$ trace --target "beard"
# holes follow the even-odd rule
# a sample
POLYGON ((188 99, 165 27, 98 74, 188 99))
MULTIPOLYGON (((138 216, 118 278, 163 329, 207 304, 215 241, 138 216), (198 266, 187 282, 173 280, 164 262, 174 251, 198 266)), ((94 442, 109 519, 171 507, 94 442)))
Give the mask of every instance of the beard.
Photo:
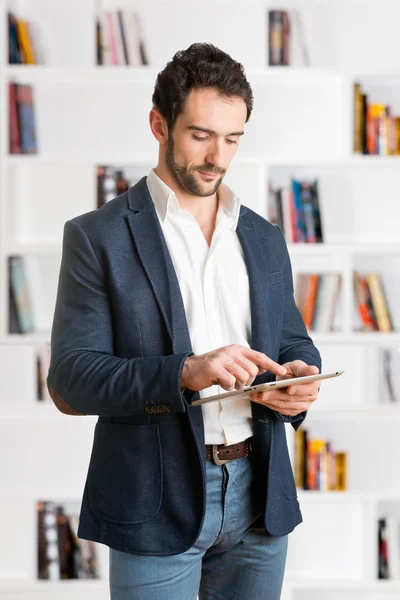
MULTIPOLYGON (((216 193, 223 180, 224 172, 218 180, 202 184, 196 178, 194 173, 176 163, 174 155, 174 142, 171 134, 169 134, 166 152, 166 164, 177 184, 186 192, 192 195, 202 197, 210 196, 216 193)), ((205 165, 194 168, 195 171, 199 171, 216 173, 220 173, 220 170, 217 171, 209 165, 205 165)))

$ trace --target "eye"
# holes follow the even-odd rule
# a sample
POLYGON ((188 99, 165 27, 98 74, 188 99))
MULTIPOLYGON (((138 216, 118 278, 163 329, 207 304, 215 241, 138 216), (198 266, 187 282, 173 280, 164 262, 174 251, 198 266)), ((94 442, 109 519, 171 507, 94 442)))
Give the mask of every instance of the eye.
POLYGON ((230 144, 237 144, 237 141, 233 140, 231 140, 227 139, 227 143, 230 144))
POLYGON ((193 135, 193 138, 198 141, 203 141, 207 140, 207 137, 199 137, 195 135, 193 135))

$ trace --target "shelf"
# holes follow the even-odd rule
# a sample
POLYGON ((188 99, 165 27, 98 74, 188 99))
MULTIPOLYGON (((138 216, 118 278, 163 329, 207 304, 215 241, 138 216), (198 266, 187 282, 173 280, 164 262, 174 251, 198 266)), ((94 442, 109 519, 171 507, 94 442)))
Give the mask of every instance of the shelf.
POLYGON ((364 492, 344 491, 319 491, 298 489, 298 498, 300 503, 307 502, 332 502, 336 503, 361 502, 366 499, 373 500, 373 498, 368 498, 368 494, 364 492))
MULTIPOLYGON (((1 413, 0 414, 0 421, 4 419, 15 419, 19 421, 23 419, 64 419, 68 416, 60 412, 51 401, 43 401, 43 403, 38 401, 37 405, 32 404, 20 404, 14 405, 10 403, 1 403, 0 406, 1 413)), ((89 418, 96 419, 98 417, 90 416, 89 418)), ((89 417, 86 414, 85 419, 89 417)))
POLYGON ((118 82, 133 84, 140 83, 154 83, 159 71, 153 67, 142 66, 138 67, 119 65, 111 67, 103 66, 83 67, 79 68, 67 67, 55 67, 44 65, 29 65, 7 65, 5 69, 5 73, 8 78, 23 78, 40 83, 54 84, 55 83, 73 83, 118 82))
MULTIPOLYGON (((153 66, 141 66, 137 67, 123 65, 83 67, 79 68, 63 67, 53 67, 45 65, 6 65, 5 70, 7 78, 25 78, 37 82, 51 84, 69 82, 80 82, 89 83, 108 82, 133 84, 142 83, 153 85, 159 72, 165 65, 153 66)), ((246 76, 254 83, 301 84, 335 82, 340 82, 348 78, 348 74, 335 69, 325 69, 301 67, 262 67, 245 69, 246 76)))
POLYGON ((50 343, 50 332, 40 332, 42 333, 24 334, 9 334, 0 338, 0 344, 19 345, 40 345, 50 343))
POLYGON ((7 256, 16 255, 37 255, 42 256, 55 255, 61 254, 62 250, 62 239, 58 243, 40 244, 15 244, 4 251, 7 256))
POLYGON ((374 155, 351 155, 332 158, 309 157, 299 158, 301 157, 269 157, 259 158, 273 167, 325 167, 345 168, 352 167, 364 167, 399 166, 400 160, 400 155, 390 155, 386 156, 374 155))
POLYGON ((48 154, 38 154, 32 155, 24 154, 7 155, 4 160, 10 167, 59 166, 84 166, 93 168, 97 165, 124 165, 146 167, 150 168, 156 165, 156 160, 155 156, 147 156, 135 157, 130 154, 122 154, 114 153, 108 156, 95 156, 92 154, 57 154, 52 153, 48 154))
POLYGON ((391 166, 399 166, 400 162, 400 155, 354 155, 349 159, 348 164, 350 166, 382 166, 386 165, 391 166))
MULTIPOLYGON (((355 167, 379 167, 383 166, 396 167, 400 166, 400 156, 357 156, 322 158, 318 156, 302 157, 295 156, 277 157, 265 155, 243 156, 239 153, 233 160, 232 165, 251 164, 265 165, 272 168, 297 167, 317 168, 322 167, 342 168, 355 167)), ((97 156, 90 154, 65 154, 46 153, 42 154, 7 154, 4 158, 6 164, 11 167, 30 167, 38 165, 43 166, 94 166, 98 164, 116 164, 138 166, 155 166, 156 159, 154 155, 136 157, 131 154, 123 154, 113 153, 107 156, 101 155, 97 156)))
POLYGON ((340 503, 365 502, 374 503, 391 501, 400 502, 400 491, 382 491, 378 492, 364 491, 355 491, 351 490, 345 491, 330 491, 308 490, 298 489, 298 498, 300 503, 307 502, 329 502, 340 503))
POLYGON ((65 489, 46 487, 48 488, 41 487, 37 489, 17 488, 0 488, 0 502, 9 502, 9 501, 25 503, 34 503, 40 499, 50 499, 56 502, 81 502, 82 494, 82 489, 65 489))
POLYGON ((389 243, 382 241, 382 243, 374 242, 373 243, 363 242, 350 244, 342 243, 297 243, 289 243, 287 244, 290 254, 295 255, 304 255, 308 254, 317 255, 346 254, 350 255, 355 254, 396 254, 396 253, 400 254, 400 244, 393 243, 389 243))
POLYGON ((339 574, 337 579, 331 579, 317 578, 313 579, 299 578, 293 578, 289 577, 285 578, 285 583, 291 587, 296 589, 335 590, 345 590, 350 589, 355 591, 358 590, 388 590, 400 591, 400 581, 359 579, 340 579, 339 574))
POLYGON ((98 421, 98 415, 80 415, 78 419, 76 419, 77 415, 66 415, 58 410, 51 400, 41 402, 38 401, 37 405, 31 404, 21 404, 13 405, 10 403, 0 403, 0 420, 10 420, 14 419, 18 421, 25 419, 34 419, 59 420, 73 417, 75 419, 74 423, 80 423, 85 424, 89 421, 93 421, 93 425, 98 421))
POLYGON ((108 589, 109 584, 108 580, 99 578, 94 580, 90 579, 62 580, 58 581, 42 580, 25 581, 19 580, 4 580, 0 579, 0 592, 8 591, 13 592, 21 591, 28 592, 42 592, 57 593, 63 585, 64 586, 70 589, 72 594, 78 592, 108 589))
POLYGON ((377 419, 381 418, 400 419, 400 406, 397 407, 393 406, 383 405, 380 407, 375 407, 371 408, 367 407, 362 407, 320 408, 312 407, 307 416, 307 420, 312 419, 318 420, 327 418, 332 419, 353 419, 366 418, 377 419))
POLYGON ((343 344, 341 345, 353 344, 382 345, 395 346, 400 345, 400 333, 396 332, 387 333, 379 332, 354 332, 349 334, 332 332, 333 333, 319 333, 311 331, 309 334, 313 341, 317 344, 343 344))
POLYGON ((400 71, 391 71, 393 72, 373 73, 356 73, 352 76, 354 81, 361 82, 365 85, 382 85, 387 86, 400 85, 400 71))

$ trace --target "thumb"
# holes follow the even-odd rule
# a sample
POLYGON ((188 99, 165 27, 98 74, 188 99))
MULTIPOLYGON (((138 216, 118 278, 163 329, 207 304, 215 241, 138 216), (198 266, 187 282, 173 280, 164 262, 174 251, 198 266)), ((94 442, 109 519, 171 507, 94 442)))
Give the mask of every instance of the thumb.
POLYGON ((317 366, 313 365, 303 365, 305 366, 301 366, 298 370, 298 376, 303 375, 303 376, 308 375, 312 375, 317 374, 319 373, 319 369, 317 366))

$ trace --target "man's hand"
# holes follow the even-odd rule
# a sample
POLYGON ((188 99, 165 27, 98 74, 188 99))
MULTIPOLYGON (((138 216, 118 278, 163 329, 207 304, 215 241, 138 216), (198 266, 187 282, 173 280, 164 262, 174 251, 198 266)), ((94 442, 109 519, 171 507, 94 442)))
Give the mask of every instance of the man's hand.
POLYGON ((261 352, 256 351, 240 344, 231 344, 203 354, 190 356, 185 361, 180 380, 181 388, 187 387, 195 392, 217 384, 227 391, 240 390, 251 384, 257 376, 268 371, 274 373, 277 377, 286 375, 286 368, 280 365, 261 352))
MULTIPOLYGON (((310 382, 282 389, 278 389, 250 395, 251 400, 265 405, 274 410, 288 416, 295 416, 302 412, 307 411, 317 398, 320 386, 320 381, 310 382)), ((286 374, 282 376, 276 375, 276 381, 296 377, 318 374, 319 370, 317 366, 309 366, 304 361, 296 360, 282 365, 287 369, 286 374)))

